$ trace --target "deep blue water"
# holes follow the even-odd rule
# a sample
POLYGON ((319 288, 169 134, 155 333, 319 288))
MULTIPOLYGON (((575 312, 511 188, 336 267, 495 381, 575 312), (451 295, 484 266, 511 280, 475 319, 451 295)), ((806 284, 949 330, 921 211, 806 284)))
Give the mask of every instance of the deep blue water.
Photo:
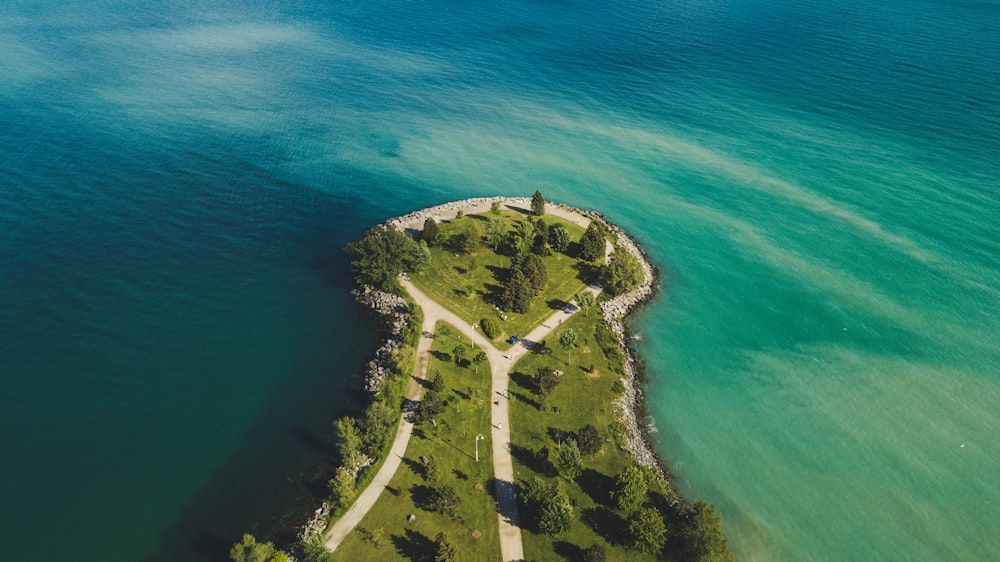
POLYGON ((997 2, 721 1, 648 2, 521 2, 498 5, 421 2, 97 3, 7 2, 0 9, 0 505, 5 505, 0 540, 10 558, 41 560, 215 560, 245 530, 274 533, 284 515, 311 509, 328 469, 331 419, 357 407, 359 370, 375 344, 377 326, 352 301, 343 244, 389 216, 456 198, 541 191, 550 199, 601 210, 636 236, 664 272, 663 293, 636 323, 650 370, 649 407, 657 441, 687 494, 717 503, 740 559, 989 559, 998 551, 1000 373, 1000 6, 997 2))

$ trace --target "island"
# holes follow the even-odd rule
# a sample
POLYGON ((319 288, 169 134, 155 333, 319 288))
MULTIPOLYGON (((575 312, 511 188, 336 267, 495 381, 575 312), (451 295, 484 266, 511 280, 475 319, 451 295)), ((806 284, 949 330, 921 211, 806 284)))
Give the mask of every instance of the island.
POLYGON ((654 295, 658 274, 634 240, 598 213, 547 202, 538 190, 531 198, 491 197, 452 202, 391 219, 348 246, 359 300, 385 318, 386 338, 367 367, 364 385, 372 400, 362 415, 335 420, 333 429, 340 464, 329 483, 330 495, 288 554, 247 534, 230 551, 234 561, 301 559, 311 561, 386 559, 451 561, 582 560, 733 560, 715 507, 703 501, 688 502, 676 492, 671 474, 648 441, 642 395, 644 368, 630 345, 625 318, 654 295))

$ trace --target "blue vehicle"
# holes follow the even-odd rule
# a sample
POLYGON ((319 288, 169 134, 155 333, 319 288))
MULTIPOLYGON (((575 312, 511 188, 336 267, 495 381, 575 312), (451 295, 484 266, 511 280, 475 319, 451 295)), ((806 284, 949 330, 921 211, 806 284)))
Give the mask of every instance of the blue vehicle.
POLYGON ((515 335, 508 339, 508 343, 512 344, 517 343, 520 339, 520 334, 515 334, 515 335))

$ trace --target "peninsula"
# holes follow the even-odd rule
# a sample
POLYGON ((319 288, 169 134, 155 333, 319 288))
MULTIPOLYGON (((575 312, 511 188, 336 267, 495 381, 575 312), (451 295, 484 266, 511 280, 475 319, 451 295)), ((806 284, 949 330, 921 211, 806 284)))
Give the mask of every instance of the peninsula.
MULTIPOLYGON (((665 464, 657 457, 645 431, 641 384, 644 372, 628 343, 624 317, 653 295, 657 275, 636 242, 597 213, 549 203, 537 190, 532 198, 480 198, 449 203, 391 219, 348 246, 360 300, 385 316, 388 336, 367 369, 364 387, 373 397, 362 417, 336 420, 334 430, 340 465, 330 483, 331 496, 304 530, 295 555, 308 561, 359 560, 375 557, 404 560, 732 560, 717 511, 708 503, 679 498, 665 464)), ((247 535, 230 553, 237 562, 270 545, 247 535)), ((286 556, 273 548, 274 561, 286 556)))

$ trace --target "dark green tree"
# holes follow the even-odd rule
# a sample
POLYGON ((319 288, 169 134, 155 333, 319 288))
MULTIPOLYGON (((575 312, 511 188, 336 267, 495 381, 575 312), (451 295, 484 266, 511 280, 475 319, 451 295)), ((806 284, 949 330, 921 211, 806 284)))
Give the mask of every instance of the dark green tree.
POLYGON ((560 446, 555 465, 560 474, 568 480, 573 480, 581 474, 583 469, 581 453, 576 441, 571 438, 563 442, 560 446))
POLYGON ((736 559, 734 555, 729 549, 728 542, 722 530, 722 518, 714 506, 701 500, 695 500, 692 507, 691 522, 686 534, 694 555, 692 559, 704 562, 732 562, 736 559))
POLYGON ((438 463, 434 456, 428 456, 423 468, 423 477, 426 482, 436 482, 440 475, 440 471, 438 463))
POLYGON ((538 368, 536 375, 536 385, 540 399, 540 403, 543 405, 548 397, 553 392, 560 382, 559 378, 552 368, 543 366, 538 368))
POLYGON ((439 532, 434 541, 434 558, 435 562, 457 562, 457 549, 447 538, 446 534, 443 532, 439 532))
POLYGON ((449 486, 442 486, 432 490, 430 497, 429 506, 432 510, 449 516, 454 517, 462 500, 453 487, 449 486))
POLYGON ((623 294, 637 287, 644 280, 644 272, 638 260, 629 252, 619 246, 611 256, 608 265, 603 269, 602 279, 605 290, 612 296, 623 294))
POLYGON ((545 223, 542 219, 538 219, 534 224, 532 245, 531 252, 536 255, 541 256, 546 256, 550 254, 548 242, 549 236, 549 230, 545 223))
POLYGON ((415 415, 417 423, 424 423, 436 419, 444 410, 447 404, 446 400, 441 392, 436 392, 432 389, 426 393, 417 406, 415 415))
POLYGON ((596 428, 592 424, 587 424, 577 432, 576 438, 581 454, 588 456, 596 455, 600 450, 603 444, 602 440, 596 428))
POLYGON ((439 226, 436 220, 432 217, 427 217, 424 222, 423 229, 421 236, 421 240, 426 242, 430 246, 434 246, 440 244, 442 240, 442 234, 439 226))
POLYGON ((527 313, 530 309, 534 293, 528 278, 519 269, 514 271, 504 285, 500 296, 501 308, 521 314, 527 313))
POLYGON ((536 295, 544 290, 547 283, 547 268, 542 258, 537 255, 529 255, 523 261, 520 268, 527 278, 532 289, 536 295))
POLYGON ((650 507, 640 509, 630 518, 628 528, 633 541, 633 546, 641 551, 649 553, 658 553, 666 543, 667 531, 662 515, 657 509, 650 507))
POLYGON ((405 234, 393 228, 385 227, 377 227, 366 232, 364 237, 360 240, 349 243, 344 249, 353 257, 352 266, 356 282, 360 285, 370 285, 382 290, 398 294, 402 293, 397 277, 404 270, 419 271, 422 252, 416 242, 405 234))
POLYGON ((439 393, 444 391, 446 387, 444 380, 439 371, 436 368, 430 382, 430 389, 432 392, 439 393))
POLYGON ((390 430, 398 419, 399 413, 387 404, 381 401, 375 401, 370 404, 365 412, 365 416, 361 423, 363 446, 369 454, 376 455, 388 436, 390 430))
POLYGON ((630 464, 616 477, 616 487, 612 494, 614 500, 618 508, 626 513, 632 513, 638 510, 643 504, 645 500, 647 488, 646 476, 643 470, 637 464, 630 464))
POLYGON ((542 194, 539 190, 536 190, 531 200, 531 214, 535 216, 542 217, 545 213, 545 200, 542 194))
POLYGON ((482 239, 482 233, 476 221, 468 220, 463 229, 458 233, 452 236, 450 244, 453 250, 459 252, 467 254, 473 252, 481 247, 482 239))
POLYGON ((557 252, 565 252, 569 246, 571 239, 568 229, 563 224, 555 224, 549 227, 549 233, 548 242, 551 249, 557 252))
POLYGON ((591 262, 596 261, 605 256, 605 235, 604 230, 598 221, 592 221, 589 225, 579 241, 579 258, 591 262))

